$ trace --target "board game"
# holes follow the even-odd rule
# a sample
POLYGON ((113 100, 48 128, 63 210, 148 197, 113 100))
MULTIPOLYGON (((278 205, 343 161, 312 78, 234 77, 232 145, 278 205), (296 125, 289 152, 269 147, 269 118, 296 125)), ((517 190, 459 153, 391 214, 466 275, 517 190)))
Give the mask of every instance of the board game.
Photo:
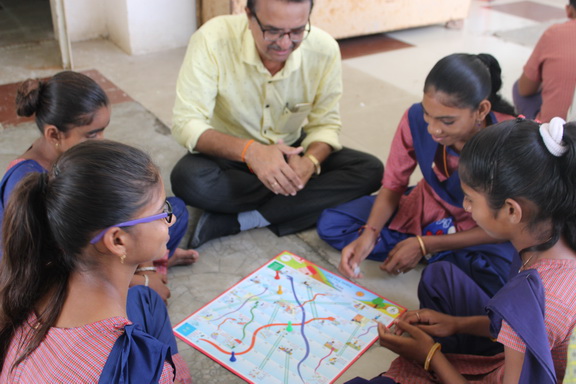
POLYGON ((174 327, 175 335, 250 383, 282 384, 293 383, 319 384, 332 383, 378 339, 377 321, 387 325, 404 312, 404 308, 378 295, 289 252, 284 251, 222 294, 174 327))

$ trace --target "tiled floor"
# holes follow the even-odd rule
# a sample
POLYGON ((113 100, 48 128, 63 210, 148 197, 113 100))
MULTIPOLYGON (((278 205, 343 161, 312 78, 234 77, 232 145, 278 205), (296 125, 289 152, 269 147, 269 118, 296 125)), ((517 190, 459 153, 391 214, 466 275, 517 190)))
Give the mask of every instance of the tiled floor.
POLYGON ((391 37, 384 33, 371 35, 356 37, 339 40, 339 44, 343 61, 344 60, 355 57, 356 57, 396 50, 413 46, 391 37))
MULTIPOLYGON (((490 53, 500 60, 503 72, 503 95, 510 100, 512 86, 538 37, 551 22, 564 20, 564 0, 515 1, 511 0, 473 1, 469 17, 461 29, 447 29, 440 25, 401 31, 342 43, 344 87, 345 91, 341 104, 343 122, 342 141, 345 145, 370 152, 385 160, 390 140, 401 116, 407 107, 420 100, 424 78, 434 63, 444 56, 453 52, 490 53)), ((340 255, 321 242, 313 230, 278 239, 264 228, 211 242, 200 248, 202 258, 195 266, 175 268, 169 276, 172 293, 169 308, 173 322, 177 322, 282 250, 287 249, 334 271, 340 255)), ((184 48, 139 56, 128 56, 107 40, 95 40, 72 44, 76 70, 96 70, 134 100, 153 113, 165 126, 170 124, 177 74, 185 52, 184 48)), ((37 44, 0 46, 0 85, 13 83, 31 77, 47 77, 58 71, 58 54, 53 43, 44 41, 37 44)), ((175 143, 171 146, 163 125, 151 116, 135 119, 134 111, 141 111, 138 106, 129 107, 129 103, 119 103, 113 109, 111 137, 138 142, 141 128, 161 133, 162 144, 156 151, 151 143, 144 143, 163 169, 168 169, 184 151, 175 143)), ((376 263, 365 262, 361 267, 367 276, 358 282, 409 308, 416 308, 418 304, 415 295, 420 269, 398 277, 387 276, 378 269, 376 263)), ((238 383, 243 382, 185 344, 180 344, 180 350, 189 363, 197 383, 238 383)), ((372 376, 386 369, 393 354, 375 346, 363 356, 337 383, 355 375, 372 376)), ((23 136, 11 129, 8 117, 0 119, 0 160, 14 158, 31 139, 26 138, 24 144, 14 145, 23 136)), ((5 97, 11 86, 0 86, 0 113, 11 101, 5 97)), ((13 30, 0 23, 0 41, 13 30)), ((2 6, 9 1, 0 0, 0 22, 3 16, 2 6)), ((30 135, 34 135, 34 128, 29 128, 30 135)))
POLYGON ((553 19, 557 19, 565 16, 565 12, 557 7, 530 1, 520 1, 506 4, 488 6, 489 9, 514 15, 540 22, 544 22, 553 19))

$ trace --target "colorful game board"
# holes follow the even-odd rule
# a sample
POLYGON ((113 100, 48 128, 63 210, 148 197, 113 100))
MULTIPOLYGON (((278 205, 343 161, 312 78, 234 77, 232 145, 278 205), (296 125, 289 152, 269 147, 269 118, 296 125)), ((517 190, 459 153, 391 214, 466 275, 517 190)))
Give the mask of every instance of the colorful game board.
POLYGON ((332 383, 364 352, 378 339, 377 321, 388 325, 406 309, 386 299, 289 252, 284 251, 173 328, 177 336, 250 383, 291 383, 321 384, 332 383))

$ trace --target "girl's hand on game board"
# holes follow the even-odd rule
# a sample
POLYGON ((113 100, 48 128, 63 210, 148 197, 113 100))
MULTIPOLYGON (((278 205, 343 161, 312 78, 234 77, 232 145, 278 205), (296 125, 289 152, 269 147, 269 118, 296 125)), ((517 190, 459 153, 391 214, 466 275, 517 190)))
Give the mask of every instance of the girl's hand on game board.
POLYGON ((340 263, 338 269, 346 278, 361 278, 362 275, 359 271, 359 265, 370 253, 374 249, 375 240, 370 237, 371 231, 364 231, 364 233, 358 238, 349 244, 342 250, 340 263))
POLYGON ((405 358, 409 360, 415 361, 423 365, 428 353, 435 342, 431 337, 423 331, 405 321, 399 320, 395 320, 393 324, 396 326, 396 331, 400 331, 401 334, 407 333, 409 337, 402 336, 394 333, 381 323, 378 324, 378 329, 380 340, 380 345, 387 348, 405 358))
MULTIPOLYGON (((409 311, 400 316, 401 320, 417 327, 429 335, 437 337, 444 337, 451 336, 458 333, 458 318, 453 316, 448 315, 429 309, 422 309, 414 311, 409 311)), ((397 330, 395 334, 401 334, 397 330)))

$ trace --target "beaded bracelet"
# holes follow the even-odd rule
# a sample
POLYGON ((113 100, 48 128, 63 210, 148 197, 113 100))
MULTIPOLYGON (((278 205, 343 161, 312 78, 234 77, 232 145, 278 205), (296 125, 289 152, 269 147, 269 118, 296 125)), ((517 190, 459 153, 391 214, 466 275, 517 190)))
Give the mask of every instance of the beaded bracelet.
POLYGON ((427 356, 425 361, 424 366, 425 371, 429 371, 430 369, 430 364, 432 359, 436 352, 441 350, 441 344, 437 342, 430 348, 430 349, 427 356))
POLYGON ((378 243, 381 239, 381 235, 379 231, 375 228, 371 226, 367 225, 364 225, 360 227, 358 231, 359 233, 359 237, 363 233, 365 229, 369 229, 374 232, 377 236, 375 243, 378 243))

